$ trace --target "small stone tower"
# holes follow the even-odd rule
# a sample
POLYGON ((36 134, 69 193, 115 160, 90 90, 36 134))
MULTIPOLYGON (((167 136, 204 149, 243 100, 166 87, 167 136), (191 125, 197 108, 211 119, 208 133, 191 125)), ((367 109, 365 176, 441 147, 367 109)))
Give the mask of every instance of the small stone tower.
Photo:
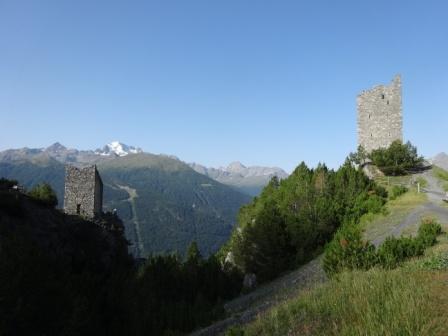
POLYGON ((92 219, 101 216, 102 212, 103 188, 103 183, 95 165, 80 168, 70 165, 66 165, 65 183, 64 206, 65 213, 72 215, 80 215, 92 219))
POLYGON ((388 147, 395 140, 403 141, 402 126, 402 109, 401 86, 401 79, 398 74, 389 86, 381 85, 376 86, 369 90, 365 91, 358 95, 357 99, 358 121, 358 145, 361 145, 368 153, 375 149, 388 147))

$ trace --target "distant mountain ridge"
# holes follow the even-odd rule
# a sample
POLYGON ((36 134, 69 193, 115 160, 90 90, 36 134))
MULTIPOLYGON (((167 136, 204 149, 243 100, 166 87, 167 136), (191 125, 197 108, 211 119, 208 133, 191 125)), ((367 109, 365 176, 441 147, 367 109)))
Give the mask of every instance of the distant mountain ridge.
POLYGON ((276 167, 269 167, 253 166, 247 167, 238 161, 230 163, 227 167, 213 168, 208 168, 202 165, 195 163, 188 164, 197 172, 207 176, 217 181, 230 186, 251 196, 257 196, 261 191, 274 176, 277 176, 280 180, 289 176, 283 169, 276 167))
POLYGON ((446 152, 442 152, 440 153, 430 160, 430 162, 434 165, 438 166, 443 169, 448 170, 448 154, 444 153, 446 152))
POLYGON ((55 190, 62 208, 64 188, 64 174, 65 164, 96 164, 101 175, 104 185, 104 209, 109 211, 116 208, 125 225, 126 238, 132 243, 130 248, 135 255, 146 256, 152 253, 178 252, 183 253, 193 240, 197 241, 200 248, 204 255, 214 252, 227 240, 235 223, 239 208, 250 201, 250 197, 212 179, 196 172, 183 162, 173 157, 143 153, 137 148, 117 143, 112 143, 97 151, 70 149, 58 143, 48 147, 36 149, 26 148, 7 150, 0 153, 0 177, 16 179, 28 189, 41 182, 50 183, 55 190))
MULTIPOLYGON (((0 161, 18 161, 23 160, 36 162, 41 161, 45 162, 47 159, 51 158, 64 164, 68 163, 75 164, 98 164, 104 161, 126 156, 132 154, 139 154, 144 153, 141 148, 127 145, 117 141, 113 141, 108 144, 95 150, 80 150, 66 147, 57 142, 45 148, 29 148, 11 149, 0 152, 0 161)), ((283 169, 276 167, 249 166, 248 167, 237 161, 230 163, 227 167, 209 168, 201 164, 193 163, 188 164, 193 170, 214 180, 229 186, 249 196, 257 196, 270 180, 273 176, 277 176, 280 180, 289 176, 283 169)), ((172 155, 160 154, 161 156, 180 161, 177 157, 172 155)))
POLYGON ((51 157, 62 163, 72 162, 87 163, 93 163, 108 158, 120 157, 132 154, 143 153, 141 148, 126 145, 117 141, 113 141, 110 143, 105 145, 103 148, 94 150, 81 150, 68 148, 57 142, 45 148, 29 148, 11 149, 0 152, 0 160, 7 160, 14 161, 46 156, 51 157))

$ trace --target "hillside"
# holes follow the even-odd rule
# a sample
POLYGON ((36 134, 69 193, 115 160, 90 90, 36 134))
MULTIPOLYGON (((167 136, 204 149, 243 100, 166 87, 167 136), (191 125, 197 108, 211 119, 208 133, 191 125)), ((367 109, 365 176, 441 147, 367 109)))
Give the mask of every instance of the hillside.
POLYGON ((119 294, 122 289, 123 279, 133 268, 133 262, 128 254, 126 242, 119 230, 109 230, 75 216, 67 216, 59 211, 41 204, 18 192, 9 190, 0 190, 0 299, 0 334, 5 335, 78 335, 93 332, 97 335, 121 335, 125 333, 126 326, 123 302, 123 297, 119 294))
POLYGON ((142 246, 143 252, 184 251, 191 241, 196 240, 205 254, 215 251, 227 240, 233 227, 239 207, 249 201, 249 197, 196 172, 180 161, 164 156, 159 156, 148 154, 135 154, 97 164, 106 186, 105 195, 106 203, 109 208, 117 208, 126 225, 127 236, 142 246))
POLYGON ((227 335, 380 335, 446 335, 446 309, 448 302, 447 289, 448 267, 448 206, 441 201, 443 181, 438 178, 434 171, 427 171, 416 176, 392 178, 378 181, 390 190, 396 185, 406 185, 411 189, 404 194, 386 204, 386 211, 374 215, 366 214, 361 221, 365 238, 375 242, 377 246, 383 243, 388 236, 415 236, 422 218, 434 218, 442 225, 443 233, 437 239, 437 244, 426 250, 423 256, 410 259, 395 269, 376 267, 368 271, 356 270, 344 272, 334 279, 325 278, 318 258, 297 270, 282 276, 271 283, 262 286, 254 292, 229 302, 226 306, 229 315, 227 319, 195 333, 194 335, 207 335, 218 334, 227 330, 227 335), (418 194, 413 179, 423 178, 426 182, 423 193, 418 194), (230 326, 246 324, 243 328, 230 326))
POLYGON ((25 149, 0 152, 0 177, 16 179, 28 189, 39 183, 47 182, 55 189, 61 206, 63 201, 64 177, 64 163, 96 163, 104 183, 104 209, 109 210, 117 208, 120 216, 124 221, 127 239, 132 243, 131 249, 134 254, 144 256, 153 253, 176 251, 184 253, 187 247, 193 240, 197 241, 202 252, 206 255, 218 249, 220 245, 226 241, 236 220, 236 215, 240 207, 249 201, 250 197, 240 193, 201 174, 197 173, 181 161, 166 156, 141 153, 122 156, 115 155, 109 156, 101 155, 88 151, 68 150, 58 143, 46 149, 25 149))
POLYGON ((432 164, 433 164, 443 169, 448 170, 448 156, 446 153, 442 152, 443 153, 440 153, 430 160, 432 164))

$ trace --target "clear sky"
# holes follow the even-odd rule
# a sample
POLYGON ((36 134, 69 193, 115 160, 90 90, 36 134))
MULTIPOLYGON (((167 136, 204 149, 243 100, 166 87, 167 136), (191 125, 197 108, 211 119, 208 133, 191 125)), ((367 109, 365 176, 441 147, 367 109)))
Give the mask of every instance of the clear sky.
POLYGON ((45 147, 57 141, 67 146, 82 149, 94 149, 114 140, 141 147, 147 152, 173 154, 188 162, 194 161, 210 166, 219 166, 237 160, 249 165, 280 166, 290 172, 302 159, 312 166, 322 161, 336 168, 356 146, 356 94, 376 84, 389 83, 395 74, 401 73, 403 84, 404 136, 416 145, 422 154, 429 156, 448 149, 448 1, 370 1, 194 0, 127 1, 59 0, 0 0, 0 149, 24 147, 45 147))

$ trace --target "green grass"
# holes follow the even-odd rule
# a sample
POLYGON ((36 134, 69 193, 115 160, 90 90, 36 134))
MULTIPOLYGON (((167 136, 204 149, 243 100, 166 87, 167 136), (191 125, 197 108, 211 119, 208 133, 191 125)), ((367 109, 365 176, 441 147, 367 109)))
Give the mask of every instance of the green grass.
POLYGON ((376 269, 365 272, 349 272, 341 274, 338 280, 332 281, 274 309, 265 316, 259 318, 245 329, 242 335, 373 335, 435 335, 444 325, 434 317, 433 295, 431 279, 433 274, 428 271, 418 271, 403 269, 389 271, 376 269))
POLYGON ((416 180, 417 183, 419 183, 421 188, 424 188, 428 186, 428 183, 426 179, 420 176, 420 178, 419 176, 416 180))
POLYGON ((226 334, 235 336, 268 335, 416 335, 446 335, 446 329, 448 305, 448 236, 444 233, 439 239, 439 243, 425 252, 425 256, 405 263, 403 267, 394 270, 372 269, 366 272, 358 271, 345 272, 324 284, 274 308, 266 314, 259 316, 257 320, 243 328, 235 328, 226 334))
POLYGON ((410 186, 412 183, 413 179, 413 175, 405 175, 403 176, 382 176, 375 178, 375 181, 379 184, 387 189, 392 186, 395 185, 401 185, 410 186))
POLYGON ((373 214, 368 214, 361 219, 361 224, 365 232, 365 239, 372 240, 381 236, 389 232, 397 225, 406 218, 407 215, 414 209, 427 201, 426 195, 422 193, 418 193, 414 190, 410 190, 396 199, 388 202, 386 206, 386 211, 382 213, 371 215, 373 214))
POLYGON ((445 181, 448 181, 448 171, 445 170, 439 167, 435 166, 431 169, 433 170, 433 174, 438 178, 445 181))
POLYGON ((439 179, 441 181, 443 189, 447 192, 448 192, 448 171, 436 166, 434 166, 432 170, 435 177, 439 179))

